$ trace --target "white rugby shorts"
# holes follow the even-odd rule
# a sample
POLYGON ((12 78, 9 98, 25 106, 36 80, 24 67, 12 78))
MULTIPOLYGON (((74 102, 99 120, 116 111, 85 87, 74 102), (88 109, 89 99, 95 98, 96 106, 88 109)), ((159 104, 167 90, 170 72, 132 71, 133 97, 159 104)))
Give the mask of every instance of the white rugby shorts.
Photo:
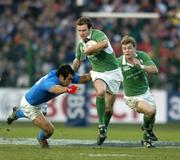
POLYGON ((26 117, 32 120, 33 120, 38 116, 42 114, 42 112, 45 113, 47 109, 47 107, 46 103, 40 104, 42 105, 33 106, 27 102, 26 97, 25 99, 25 95, 24 95, 21 100, 20 106, 22 111, 26 117))
POLYGON ((121 70, 119 67, 118 69, 114 69, 116 70, 102 72, 90 71, 91 77, 93 82, 95 82, 95 80, 100 79, 102 79, 106 84, 108 88, 108 91, 114 94, 117 94, 119 92, 121 81, 122 83, 122 75, 121 70))
POLYGON ((124 94, 124 99, 126 103, 131 109, 135 109, 136 111, 136 106, 137 102, 141 101, 145 101, 149 103, 151 105, 155 107, 156 107, 155 101, 154 97, 150 91, 150 89, 148 89, 144 94, 136 96, 125 96, 124 94))

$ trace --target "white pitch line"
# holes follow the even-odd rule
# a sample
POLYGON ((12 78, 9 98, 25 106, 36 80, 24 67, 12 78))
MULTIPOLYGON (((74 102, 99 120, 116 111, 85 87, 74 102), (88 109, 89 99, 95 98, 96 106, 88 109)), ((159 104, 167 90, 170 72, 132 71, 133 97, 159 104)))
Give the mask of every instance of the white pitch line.
MULTIPOLYGON (((96 146, 98 147, 95 140, 89 140, 71 139, 54 139, 50 138, 48 141, 50 145, 55 146, 91 146, 96 146)), ((22 145, 39 145, 36 139, 34 138, 1 138, 0 136, 0 144, 5 144, 22 145)), ((140 141, 128 141, 112 140, 108 140, 101 146, 104 147, 140 147, 142 146, 140 141)), ((153 143, 158 147, 180 147, 180 142, 168 142, 158 141, 153 143)))
POLYGON ((125 157, 130 156, 128 157, 136 156, 136 155, 122 154, 112 154, 114 153, 110 154, 101 154, 87 153, 80 153, 80 156, 84 156, 95 157, 125 157))

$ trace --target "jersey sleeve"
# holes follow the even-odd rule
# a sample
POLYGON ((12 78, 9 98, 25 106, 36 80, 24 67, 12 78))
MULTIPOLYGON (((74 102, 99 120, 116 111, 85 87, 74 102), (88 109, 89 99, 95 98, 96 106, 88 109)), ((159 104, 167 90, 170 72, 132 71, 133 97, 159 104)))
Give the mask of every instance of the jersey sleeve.
POLYGON ((103 32, 99 30, 95 32, 95 35, 93 35, 93 40, 97 41, 95 42, 100 42, 104 40, 108 39, 104 32, 103 32))
POLYGON ((75 83, 76 84, 80 82, 80 75, 76 74, 75 75, 73 78, 72 83, 75 83))
POLYGON ((48 82, 46 83, 44 89, 45 87, 45 90, 50 92, 50 90, 54 85, 58 85, 52 82, 48 82))
POLYGON ((143 64, 146 65, 154 65, 154 63, 150 57, 147 53, 143 52, 143 54, 142 59, 143 57, 142 61, 143 59, 143 64))
POLYGON ((83 51, 83 44, 81 43, 79 43, 76 49, 76 52, 75 57, 80 61, 82 61, 86 59, 86 55, 83 51))

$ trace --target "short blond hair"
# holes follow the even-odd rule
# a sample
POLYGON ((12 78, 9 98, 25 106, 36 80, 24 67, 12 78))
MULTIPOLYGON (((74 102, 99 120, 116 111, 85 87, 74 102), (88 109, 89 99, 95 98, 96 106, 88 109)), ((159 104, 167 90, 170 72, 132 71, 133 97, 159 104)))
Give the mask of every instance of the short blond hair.
POLYGON ((125 35, 122 39, 120 43, 122 44, 120 45, 125 45, 131 43, 135 48, 137 45, 136 40, 132 37, 128 35, 125 35))

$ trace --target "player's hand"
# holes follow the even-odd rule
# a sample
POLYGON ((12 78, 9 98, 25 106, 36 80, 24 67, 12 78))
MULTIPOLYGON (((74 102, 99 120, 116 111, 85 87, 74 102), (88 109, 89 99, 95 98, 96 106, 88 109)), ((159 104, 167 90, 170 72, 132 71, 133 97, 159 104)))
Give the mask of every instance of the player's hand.
POLYGON ((85 45, 83 49, 84 53, 87 54, 92 52, 92 47, 97 44, 97 42, 93 40, 89 40, 85 45))
POLYGON ((83 49, 83 51, 86 55, 89 51, 89 48, 85 46, 83 49))
POLYGON ((67 93, 71 94, 75 94, 78 90, 79 89, 78 86, 74 85, 72 85, 68 87, 67 92, 67 93))
POLYGON ((141 64, 139 60, 135 58, 133 59, 133 63, 137 68, 141 68, 141 64))

